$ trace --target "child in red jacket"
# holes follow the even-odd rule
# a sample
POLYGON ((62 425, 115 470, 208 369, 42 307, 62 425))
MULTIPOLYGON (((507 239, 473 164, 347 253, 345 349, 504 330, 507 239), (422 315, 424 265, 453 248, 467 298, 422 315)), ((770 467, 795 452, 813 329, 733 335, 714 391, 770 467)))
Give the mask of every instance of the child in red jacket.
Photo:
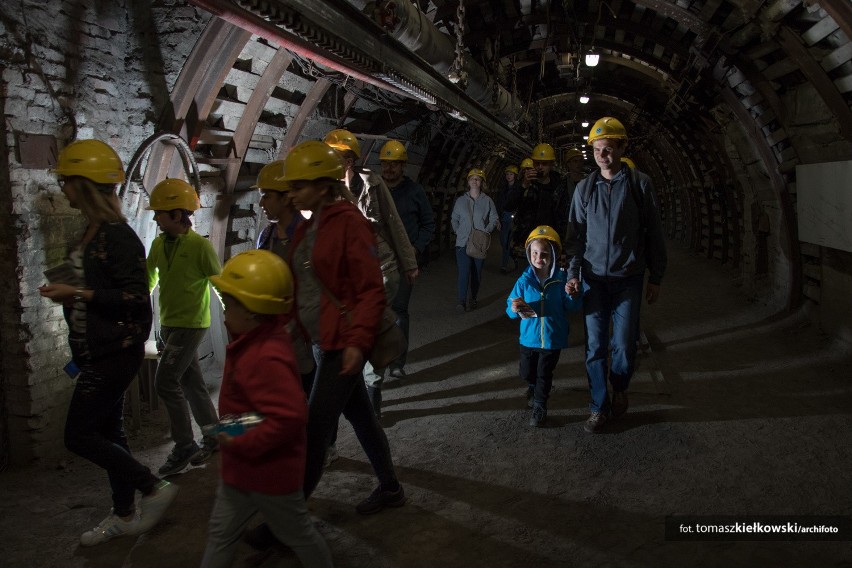
POLYGON ((225 308, 225 324, 231 336, 227 349, 219 402, 220 414, 223 418, 218 435, 221 451, 221 480, 210 522, 208 538, 202 567, 223 567, 231 565, 237 544, 246 525, 255 513, 260 512, 276 537, 294 551, 305 567, 332 567, 331 554, 324 540, 310 520, 302 489, 305 469, 307 406, 291 342, 283 327, 293 303, 293 280, 287 264, 273 253, 263 250, 252 250, 237 255, 226 263, 220 276, 210 277, 211 283, 220 292, 225 308), (253 419, 244 432, 225 428, 227 417, 253 419))

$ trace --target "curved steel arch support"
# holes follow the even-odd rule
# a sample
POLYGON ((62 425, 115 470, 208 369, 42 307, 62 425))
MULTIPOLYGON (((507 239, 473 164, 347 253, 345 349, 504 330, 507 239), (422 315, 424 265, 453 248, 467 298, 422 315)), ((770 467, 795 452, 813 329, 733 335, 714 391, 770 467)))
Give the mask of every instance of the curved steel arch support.
POLYGON ((788 293, 786 301, 787 310, 792 311, 800 304, 802 293, 802 266, 797 227, 797 222, 791 196, 783 178, 778 171, 777 164, 773 152, 761 130, 752 117, 742 105, 734 92, 731 88, 727 87, 722 90, 722 97, 727 106, 737 118, 748 135, 759 155, 769 176, 770 182, 778 201, 782 217, 782 233, 781 243, 790 263, 790 269, 788 275, 788 293))

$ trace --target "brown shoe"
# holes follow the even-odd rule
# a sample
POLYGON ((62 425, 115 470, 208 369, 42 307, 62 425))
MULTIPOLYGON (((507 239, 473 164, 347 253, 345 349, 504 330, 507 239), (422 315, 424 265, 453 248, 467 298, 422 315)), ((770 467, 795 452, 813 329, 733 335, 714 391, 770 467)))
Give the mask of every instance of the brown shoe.
POLYGON ((584 425, 584 430, 589 433, 600 433, 604 426, 607 421, 606 415, 600 412, 592 412, 584 425))
POLYGON ((626 391, 619 392, 613 392, 611 406, 611 414, 613 418, 623 415, 627 410, 629 405, 628 398, 626 391))

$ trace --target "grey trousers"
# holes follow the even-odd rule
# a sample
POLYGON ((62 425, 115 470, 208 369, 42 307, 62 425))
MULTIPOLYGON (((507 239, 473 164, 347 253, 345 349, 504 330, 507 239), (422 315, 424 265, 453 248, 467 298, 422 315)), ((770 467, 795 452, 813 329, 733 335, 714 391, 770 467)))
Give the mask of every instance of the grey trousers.
POLYGON ((311 521, 302 491, 284 495, 271 495, 245 491, 220 482, 214 507, 210 518, 207 544, 201 564, 202 568, 223 568, 231 566, 237 545, 247 524, 255 513, 260 512, 276 538, 294 551, 305 568, 332 568, 332 558, 326 542, 311 521))
POLYGON ((169 416, 172 439, 177 447, 182 448, 192 443, 194 439, 190 417, 190 410, 199 428, 217 422, 218 416, 210 396, 204 383, 197 356, 197 350, 207 329, 181 328, 162 326, 161 333, 165 346, 160 358, 156 375, 156 383, 157 393, 163 401, 169 416))

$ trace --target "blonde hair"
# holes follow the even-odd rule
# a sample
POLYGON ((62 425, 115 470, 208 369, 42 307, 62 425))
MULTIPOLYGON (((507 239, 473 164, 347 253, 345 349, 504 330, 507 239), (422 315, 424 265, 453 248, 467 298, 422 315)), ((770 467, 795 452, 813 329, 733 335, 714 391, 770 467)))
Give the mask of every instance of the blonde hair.
POLYGON ((126 222, 127 220, 121 210, 121 203, 115 192, 115 184, 99 184, 81 176, 77 176, 79 180, 78 187, 79 196, 77 205, 83 214, 93 223, 103 223, 126 222))

